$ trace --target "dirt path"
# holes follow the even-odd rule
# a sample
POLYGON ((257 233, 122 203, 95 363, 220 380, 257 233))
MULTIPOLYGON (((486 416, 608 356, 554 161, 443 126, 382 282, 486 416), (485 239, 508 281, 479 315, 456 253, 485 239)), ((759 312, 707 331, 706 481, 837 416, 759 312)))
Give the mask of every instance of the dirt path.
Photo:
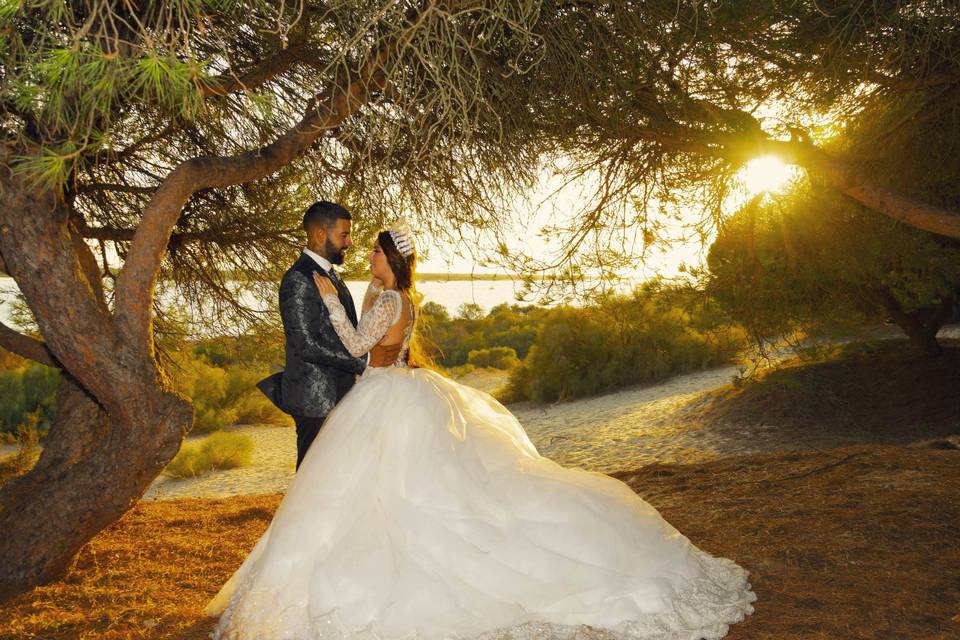
MULTIPOLYGON (((604 395, 549 405, 518 403, 510 406, 541 454, 567 466, 578 466, 607 473, 638 468, 651 463, 695 463, 736 455, 802 450, 817 450, 862 443, 892 443, 891 438, 882 438, 867 430, 821 431, 814 432, 773 423, 749 424, 722 423, 708 424, 689 419, 681 413, 706 392, 728 385, 737 373, 736 366, 726 366, 677 376, 655 385, 627 387, 604 395)), ((145 500, 272 494, 285 491, 294 474, 295 432, 289 427, 243 426, 230 429, 254 440, 254 456, 251 466, 214 472, 199 478, 176 480, 161 475, 143 496, 145 500)), ((488 389, 497 384, 488 377, 466 378, 468 384, 488 389)), ((960 326, 954 325, 942 332, 942 337, 960 337, 960 326)))

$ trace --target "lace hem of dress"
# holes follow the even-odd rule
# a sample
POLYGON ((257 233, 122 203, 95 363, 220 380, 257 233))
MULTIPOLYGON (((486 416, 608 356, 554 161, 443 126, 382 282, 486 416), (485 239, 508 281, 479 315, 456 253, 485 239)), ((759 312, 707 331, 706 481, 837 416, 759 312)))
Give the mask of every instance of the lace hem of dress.
MULTIPOLYGON (((748 572, 730 560, 699 553, 698 558, 705 574, 692 580, 686 589, 675 596, 668 611, 648 614, 640 619, 624 621, 608 627, 529 621, 472 635, 447 634, 442 640, 679 640, 720 639, 728 633, 730 625, 741 621, 754 610, 752 604, 757 599, 748 580, 748 572)), ((308 616, 306 602, 293 606, 280 607, 274 600, 275 594, 268 589, 249 591, 256 575, 248 575, 240 585, 220 618, 217 628, 208 636, 214 640, 440 640, 435 636, 424 636, 415 631, 403 636, 381 636, 369 624, 363 627, 350 627, 342 623, 336 609, 314 617, 308 616)))

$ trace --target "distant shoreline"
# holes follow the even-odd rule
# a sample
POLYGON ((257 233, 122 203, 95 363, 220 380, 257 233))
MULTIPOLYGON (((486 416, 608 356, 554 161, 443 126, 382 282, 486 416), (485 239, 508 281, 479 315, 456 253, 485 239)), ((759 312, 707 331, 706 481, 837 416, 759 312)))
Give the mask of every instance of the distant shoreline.
MULTIPOLYGON (((422 281, 515 281, 524 279, 516 274, 480 274, 458 273, 417 273, 416 279, 422 281)), ((347 278, 347 281, 366 281, 366 278, 347 278)), ((12 276, 0 275, 0 280, 13 280, 12 276)))
POLYGON ((480 274, 458 273, 416 273, 416 279, 422 281, 494 281, 498 280, 507 281, 511 281, 522 280, 521 276, 514 274, 480 274))
MULTIPOLYGON (((459 273, 417 273, 416 279, 420 281, 442 282, 447 281, 455 281, 459 282, 466 281, 521 281, 525 278, 517 274, 481 274, 459 273)), ((345 281, 356 282, 364 282, 369 278, 358 278, 348 277, 345 281)), ((5 275, 0 275, 0 281, 5 280, 13 281, 12 277, 5 275)), ((534 280, 542 280, 547 279, 542 276, 534 280)), ((633 280, 637 278, 624 278, 624 280, 633 280)))

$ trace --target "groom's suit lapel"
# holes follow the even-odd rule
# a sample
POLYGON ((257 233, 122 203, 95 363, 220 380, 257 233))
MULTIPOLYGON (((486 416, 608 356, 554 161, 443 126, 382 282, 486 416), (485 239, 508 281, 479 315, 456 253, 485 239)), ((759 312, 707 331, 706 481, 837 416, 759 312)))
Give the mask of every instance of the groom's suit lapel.
MULTIPOLYGON (((348 317, 355 328, 358 323, 353 299, 344 283, 338 278, 330 278, 338 292, 338 297, 344 307, 348 317)), ((293 268, 305 275, 310 283, 313 283, 313 273, 316 271, 330 275, 321 268, 311 257, 305 254, 301 254, 300 258, 295 263, 293 268)), ((317 300, 319 304, 323 304, 322 301, 317 300)))

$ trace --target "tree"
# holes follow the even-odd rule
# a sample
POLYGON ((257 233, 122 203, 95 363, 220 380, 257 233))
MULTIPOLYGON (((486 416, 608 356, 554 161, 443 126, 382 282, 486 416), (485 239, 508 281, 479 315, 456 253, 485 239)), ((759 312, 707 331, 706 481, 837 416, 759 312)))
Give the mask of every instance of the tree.
MULTIPOLYGON (((558 173, 568 180, 582 179, 596 187, 591 202, 547 233, 567 240, 553 261, 517 259, 516 267, 553 272, 565 265, 573 278, 629 267, 658 241, 666 241, 668 224, 682 221, 692 235, 706 241, 729 212, 727 205, 737 172, 752 158, 772 154, 803 168, 817 183, 871 210, 918 229, 960 239, 960 209, 956 201, 874 172, 873 150, 880 148, 896 153, 896 145, 928 129, 956 141, 960 97, 960 5, 922 0, 913 2, 736 1, 683 3, 656 1, 596 4, 592 20, 582 20, 579 38, 592 46, 569 51, 568 73, 590 79, 585 83, 570 83, 562 76, 538 76, 536 104, 549 105, 534 113, 553 142, 558 173), (872 120, 883 125, 868 132, 858 125, 872 120)), ((923 168, 936 168, 940 158, 917 158, 923 168)))
POLYGON ((483 308, 478 304, 470 302, 466 302, 461 304, 458 308, 456 314, 457 319, 476 321, 482 319, 485 315, 483 308))
POLYGON ((83 543, 130 508, 177 451, 192 419, 191 404, 173 391, 154 350, 154 340, 166 310, 155 295, 157 286, 173 287, 176 305, 199 300, 208 323, 230 318, 255 323, 258 313, 237 299, 238 284, 271 288, 297 241, 297 219, 306 203, 323 195, 348 201, 373 227, 392 211, 416 211, 423 227, 476 223, 492 195, 530 179, 533 165, 526 121, 523 72, 541 61, 538 4, 506 2, 337 3, 205 2, 133 3, 91 0, 67 3, 6 3, 0 10, 0 128, 0 269, 14 277, 39 326, 39 338, 0 326, 0 347, 62 370, 55 418, 40 461, 29 473, 0 487, 0 599, 61 576, 83 543), (513 112, 495 108, 500 99, 517 105, 513 112))
POLYGON ((661 206, 667 214, 694 200, 708 214, 697 228, 705 234, 718 221, 733 174, 750 157, 775 150, 806 165, 834 188, 888 215, 949 236, 957 230, 953 204, 876 184, 840 135, 814 146, 807 138, 811 122, 866 113, 872 105, 897 104, 892 130, 947 123, 958 106, 957 7, 935 3, 725 2, 721 3, 450 0, 273 3, 266 0, 145 3, 79 0, 67 3, 9 2, 0 6, 0 268, 14 277, 39 325, 39 339, 0 325, 0 347, 63 370, 55 419, 43 455, 31 473, 0 488, 0 598, 60 576, 81 544, 129 509, 178 448, 191 419, 190 403, 171 391, 153 345, 171 309, 155 292, 164 287, 208 324, 261 322, 263 317, 237 293, 250 287, 267 297, 297 243, 297 218, 306 202, 324 196, 347 201, 371 229, 396 212, 408 213, 423 234, 457 237, 469 228, 503 229, 513 197, 538 178, 542 159, 558 160, 566 177, 599 176, 598 199, 568 228, 558 228, 572 257, 591 234, 608 245, 600 252, 580 252, 588 267, 631 264, 630 234, 656 239, 661 206), (763 122, 755 110, 782 104, 786 117, 763 122))
POLYGON ((891 321, 899 325, 912 342, 930 356, 942 353, 935 334, 950 317, 960 286, 960 243, 910 229, 874 214, 829 192, 806 184, 777 199, 755 199, 727 221, 709 251, 709 293, 720 301, 760 344, 795 332, 838 325, 858 325, 872 321, 891 321))

